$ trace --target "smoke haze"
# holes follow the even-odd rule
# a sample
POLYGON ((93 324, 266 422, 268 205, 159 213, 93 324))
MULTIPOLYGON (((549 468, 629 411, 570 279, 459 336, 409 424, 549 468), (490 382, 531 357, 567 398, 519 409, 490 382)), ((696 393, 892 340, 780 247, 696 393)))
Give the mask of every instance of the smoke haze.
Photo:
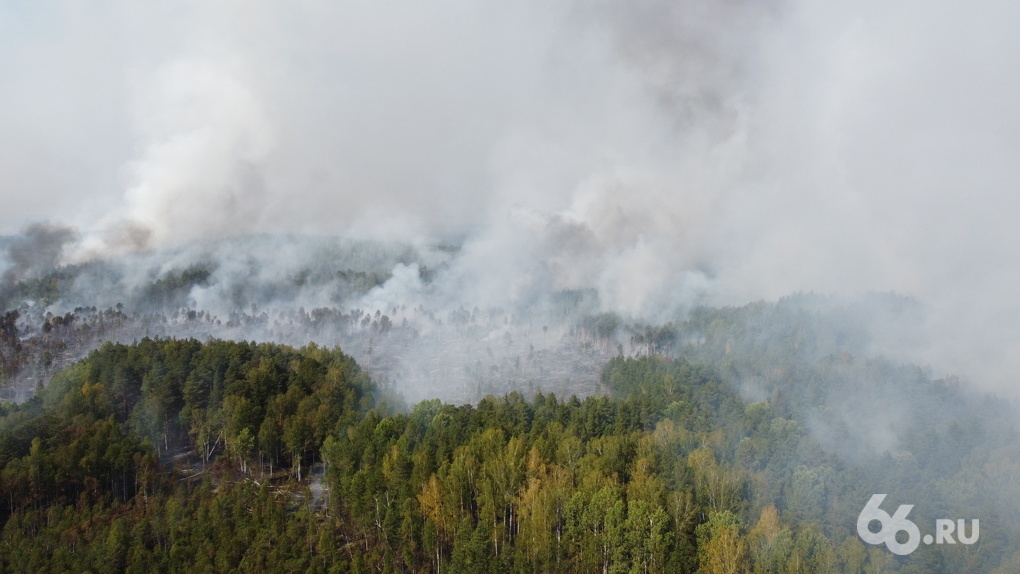
MULTIPOLYGON (((907 333, 890 325, 875 347, 941 370, 967 373, 978 385, 1016 395, 1020 270, 1017 225, 1020 132, 1017 23, 1020 7, 990 0, 969 3, 865 2, 843 7, 809 0, 771 1, 506 2, 453 0, 414 2, 169 2, 154 6, 112 1, 92 3, 9 4, 0 9, 0 198, 0 233, 27 232, 7 249, 5 281, 34 271, 22 254, 38 253, 38 261, 76 263, 259 233, 305 233, 402 242, 415 256, 386 258, 390 280, 364 297, 366 310, 401 305, 527 307, 560 290, 597 290, 599 310, 661 322, 699 303, 736 304, 804 291, 853 294, 875 289, 916 296, 931 311, 907 333), (422 283, 417 265, 448 265, 435 284, 422 283), (461 247, 455 258, 425 248, 444 242, 461 247), (25 227, 40 220, 60 222, 49 227, 25 227)), ((257 268, 262 283, 293 270, 238 262, 242 252, 212 250, 218 279, 191 292, 199 307, 230 299, 227 287, 257 268)), ((254 246, 286 262, 290 247, 254 246)))

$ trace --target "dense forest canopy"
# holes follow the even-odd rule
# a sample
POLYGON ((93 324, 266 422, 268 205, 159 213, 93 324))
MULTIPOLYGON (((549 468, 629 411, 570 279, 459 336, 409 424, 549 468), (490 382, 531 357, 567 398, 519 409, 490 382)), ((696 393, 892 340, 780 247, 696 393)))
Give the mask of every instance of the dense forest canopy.
POLYGON ((915 368, 906 380, 895 364, 846 356, 832 357, 784 376, 765 400, 749 401, 723 380, 719 368, 661 356, 611 358, 601 376, 610 396, 564 397, 538 391, 529 398, 516 392, 458 406, 431 399, 406 408, 388 398, 347 355, 335 349, 210 341, 145 339, 133 345, 108 344, 59 374, 29 402, 4 404, 0 427, 1 562, 6 570, 172 571, 447 572, 696 572, 1013 572, 1020 561, 1016 500, 1017 444, 1011 408, 989 409, 948 381, 934 380, 915 368), (931 394, 917 405, 916 422, 905 420, 896 450, 855 458, 830 447, 854 440, 849 426, 820 444, 804 409, 826 407, 826 391, 893 370, 890 392, 931 394), (980 544, 925 546, 903 558, 861 542, 853 527, 863 505, 876 492, 891 492, 889 504, 915 504, 914 521, 926 526, 939 517, 980 518, 980 544))
POLYGON ((468 0, 420 2, 136 2, 0 2, 0 475, 0 571, 783 573, 802 572, 1020 572, 1020 439, 1016 423, 1020 361, 1019 97, 1020 4, 1004 2, 819 2, 815 0, 468 0))
POLYGON ((562 289, 516 306, 470 305, 445 293, 458 249, 291 237, 289 250, 314 254, 288 262, 260 254, 230 262, 224 255, 271 240, 254 236, 199 250, 141 255, 127 264, 108 261, 17 269, 0 284, 0 391, 4 400, 0 421, 0 563, 9 570, 412 572, 1012 572, 1018 567, 1020 446, 1014 408, 1006 400, 909 361, 923 345, 929 309, 912 298, 888 292, 846 298, 805 293, 733 307, 693 305, 652 320, 605 310, 597 289, 562 289), (913 504, 910 517, 927 534, 944 518, 981 524, 976 543, 922 545, 905 557, 862 541, 855 523, 872 494, 887 493, 884 510, 913 504))

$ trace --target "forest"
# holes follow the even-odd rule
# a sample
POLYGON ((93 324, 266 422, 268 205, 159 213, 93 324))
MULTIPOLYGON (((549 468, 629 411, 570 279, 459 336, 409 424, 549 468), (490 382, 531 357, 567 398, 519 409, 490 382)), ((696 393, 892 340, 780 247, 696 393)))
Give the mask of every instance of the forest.
POLYGON ((888 292, 847 299, 805 293, 736 307, 696 307, 650 322, 603 311, 595 290, 563 290, 528 308, 465 306, 427 298, 416 305, 387 304, 374 295, 391 282, 408 281, 426 295, 448 267, 441 258, 431 268, 400 247, 358 244, 333 249, 317 266, 302 262, 284 274, 265 274, 265 262, 249 259, 247 272, 223 276, 224 261, 196 259, 186 266, 156 265, 134 284, 123 278, 128 268, 100 262, 11 275, 0 291, 0 503, 0 571, 418 572, 850 572, 1017 572, 1020 566, 1020 449, 1015 408, 1001 397, 978 392, 965 381, 886 355, 888 331, 902 337, 925 311, 916 300, 888 292), (911 518, 928 534, 938 518, 980 520, 979 542, 920 546, 907 557, 862 542, 855 525, 863 506, 876 493, 889 493, 884 509, 913 504, 911 518), (83 303, 96 292, 127 301, 100 307, 83 303), (223 303, 228 312, 203 309, 223 303))
POLYGON ((370 1, 147 2, 0 2, 0 567, 0 572, 503 574, 1020 574, 1020 225, 1020 115, 1020 34, 1019 2, 821 2, 812 0, 370 1))
MULTIPOLYGON (((133 344, 107 344, 58 374, 28 402, 3 404, 0 419, 0 569, 5 571, 410 572, 1016 572, 1020 562, 1016 501, 1017 446, 1012 409, 991 397, 970 396, 951 380, 933 380, 920 369, 848 355, 789 360, 786 371, 766 379, 768 399, 749 401, 727 383, 725 371, 752 370, 753 365, 722 362, 717 366, 658 355, 611 358, 600 377, 609 394, 582 397, 511 392, 462 406, 429 399, 409 406, 385 392, 342 350, 310 345, 299 349, 264 343, 145 338, 133 344), (869 456, 845 447, 858 430, 836 424, 819 433, 809 414, 825 409, 833 394, 853 380, 896 381, 888 392, 929 396, 903 421, 897 448, 869 456), (916 504, 912 519, 924 526, 939 517, 980 518, 980 543, 920 547, 910 556, 894 556, 883 547, 865 545, 853 529, 858 514, 871 494, 891 492, 890 504, 916 504)), ((737 310, 718 310, 714 327, 720 328, 737 310)), ((730 349, 755 341, 728 337, 730 349)), ((710 353, 712 333, 705 331, 704 354, 710 353)))

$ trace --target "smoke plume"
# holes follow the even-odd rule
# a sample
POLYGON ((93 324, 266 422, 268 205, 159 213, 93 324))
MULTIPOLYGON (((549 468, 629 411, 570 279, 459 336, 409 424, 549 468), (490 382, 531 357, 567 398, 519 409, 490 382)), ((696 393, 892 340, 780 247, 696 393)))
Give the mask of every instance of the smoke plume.
POLYGON ((37 278, 44 273, 50 271, 61 262, 65 247, 76 238, 73 230, 64 226, 35 223, 30 225, 6 246, 6 262, 0 282, 9 285, 26 279, 37 278))
MULTIPOLYGON (((392 307, 398 300, 443 301, 446 307, 528 307, 564 290, 597 292, 597 310, 661 322, 701 303, 734 304, 801 291, 852 294, 875 290, 913 295, 929 307, 922 343, 891 328, 886 339, 908 359, 946 371, 965 372, 984 387, 1016 393, 1010 374, 1020 367, 1017 292, 1020 287, 1020 240, 1011 216, 1017 206, 1019 117, 1013 110, 1020 88, 1013 74, 1020 49, 1013 25, 1019 8, 988 0, 958 6, 903 0, 837 6, 810 0, 523 2, 450 0, 428 3, 298 2, 176 2, 150 7, 109 0, 2 8, 4 65, 0 70, 0 134, 4 196, 0 231, 11 232, 39 219, 65 222, 79 231, 80 240, 39 258, 78 262, 189 246, 261 233, 306 233, 412 245, 458 245, 458 257, 392 261, 390 282, 369 296, 392 307), (448 265, 437 283, 422 282, 413 270, 428 263, 448 265)), ((195 302, 234 299, 211 294, 244 280, 229 275, 230 260, 216 260, 220 280, 195 288, 195 302)), ((7 274, 27 272, 10 248, 7 274)), ((262 265, 258 274, 276 274, 276 265, 262 265)))

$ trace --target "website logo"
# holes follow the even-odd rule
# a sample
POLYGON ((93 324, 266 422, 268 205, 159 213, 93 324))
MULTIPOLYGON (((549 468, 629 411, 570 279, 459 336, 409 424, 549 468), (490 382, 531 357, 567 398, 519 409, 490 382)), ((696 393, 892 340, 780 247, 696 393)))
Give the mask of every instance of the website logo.
POLYGON ((868 544, 877 545, 884 544, 893 553, 899 555, 908 555, 914 551, 922 541, 926 544, 954 544, 958 542, 967 545, 973 545, 979 539, 979 519, 970 520, 969 534, 966 520, 936 519, 934 534, 926 534, 922 537, 918 526, 907 518, 915 505, 900 505, 891 516, 879 507, 888 495, 884 494, 874 494, 864 508, 857 519, 857 532, 861 539, 868 544), (872 531, 872 525, 877 522, 881 525, 877 533, 872 531), (901 532, 906 533, 905 540, 901 543, 897 535, 901 532))

